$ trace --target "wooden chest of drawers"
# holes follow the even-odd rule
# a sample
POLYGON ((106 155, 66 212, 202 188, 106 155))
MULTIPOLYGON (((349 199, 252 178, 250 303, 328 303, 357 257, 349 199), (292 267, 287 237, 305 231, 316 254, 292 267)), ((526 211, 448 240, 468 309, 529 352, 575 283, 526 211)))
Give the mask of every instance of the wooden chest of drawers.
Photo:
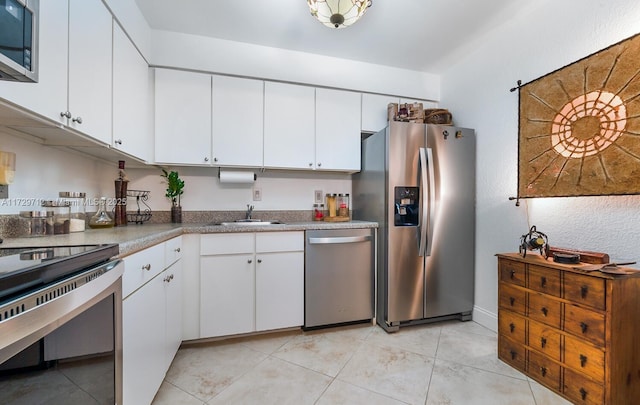
POLYGON ((555 263, 535 254, 528 254, 526 258, 514 254, 498 254, 499 289, 498 294, 498 353, 500 359, 576 404, 595 405, 639 404, 640 398, 640 272, 629 275, 611 275, 596 271, 590 273, 574 270, 572 266, 555 263))

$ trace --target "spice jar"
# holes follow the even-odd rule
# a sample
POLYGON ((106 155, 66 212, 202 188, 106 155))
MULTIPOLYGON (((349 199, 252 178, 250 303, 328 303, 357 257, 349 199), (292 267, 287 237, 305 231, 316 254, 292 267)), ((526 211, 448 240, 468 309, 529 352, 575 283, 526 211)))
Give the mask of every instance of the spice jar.
POLYGON ((349 194, 338 194, 337 202, 338 206, 338 216, 343 217, 349 217, 349 194))
POLYGON ((53 234, 53 211, 21 211, 19 215, 26 224, 27 232, 27 236, 43 236, 53 234))
POLYGON ((337 194, 326 194, 326 203, 328 211, 328 216, 331 217, 336 217, 337 211, 337 194))
POLYGON ((53 228, 53 234, 68 234, 70 229, 70 203, 66 201, 58 200, 51 200, 42 202, 42 207, 51 209, 54 215, 51 221, 53 228))
POLYGON ((70 217, 69 232, 81 232, 85 230, 86 224, 86 193, 82 192, 59 192, 59 197, 70 203, 70 217))
POLYGON ((89 222, 89 228, 112 228, 115 224, 114 220, 107 211, 106 197, 102 197, 99 202, 98 210, 94 216, 92 216, 89 222))
POLYGON ((324 204, 314 204, 313 207, 313 215, 312 217, 313 221, 322 221, 324 218, 324 204))

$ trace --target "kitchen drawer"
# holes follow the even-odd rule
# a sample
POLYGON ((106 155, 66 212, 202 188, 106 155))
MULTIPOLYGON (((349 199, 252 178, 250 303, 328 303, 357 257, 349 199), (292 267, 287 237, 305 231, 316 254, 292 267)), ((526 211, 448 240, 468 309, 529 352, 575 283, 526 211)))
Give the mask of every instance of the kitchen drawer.
POLYGON ((606 296, 605 291, 605 280, 595 277, 566 272, 564 276, 564 298, 571 301, 603 310, 605 309, 605 300, 606 296))
POLYGON ((525 318, 519 316, 514 313, 507 311, 500 311, 499 316, 499 333, 502 334, 517 343, 525 345, 526 329, 526 322, 525 318))
POLYGON ((574 404, 583 405, 602 405, 604 402, 604 390, 602 385, 582 375, 567 368, 564 368, 564 377, 563 392, 574 404))
POLYGON ((500 337, 498 348, 499 354, 499 358, 513 367, 525 373, 526 361, 526 350, 524 346, 515 342, 510 340, 503 336, 500 337))
POLYGON ((526 291, 522 289, 513 286, 507 283, 500 283, 499 287, 500 289, 500 299, 499 301, 500 307, 514 311, 523 315, 525 314, 526 306, 526 291))
POLYGON ((255 234, 250 232, 245 233, 232 233, 210 234, 205 234, 201 235, 200 244, 200 255, 220 255, 254 253, 255 239, 255 234))
POLYGON ((176 237, 165 242, 165 268, 170 266, 177 261, 182 258, 182 237, 176 237))
POLYGON ((524 287, 526 283, 525 264, 509 260, 504 259, 500 259, 499 264, 500 280, 504 282, 509 283, 515 284, 524 287))
POLYGON ((528 300, 528 314, 530 318, 544 323, 559 329, 561 326, 561 302, 555 300, 546 295, 538 293, 530 292, 528 300))
POLYGON ((123 299, 164 270, 165 250, 164 242, 148 248, 128 256, 124 257, 125 267, 122 279, 123 299))
POLYGON ((566 304, 565 307, 565 315, 564 330, 580 338, 588 340, 593 343, 600 346, 604 346, 605 336, 605 315, 578 306, 566 304))
POLYGON ((304 251, 304 234, 303 230, 298 232, 264 232, 256 233, 256 253, 273 252, 304 251))
POLYGON ((530 265, 528 269, 528 286, 530 289, 558 297, 560 297, 561 287, 560 270, 551 269, 533 265, 530 265))
POLYGON ((543 384, 555 390, 560 391, 561 369, 560 365, 554 362, 547 357, 530 350, 528 353, 529 359, 527 370, 531 377, 543 384))
POLYGON ((576 338, 566 336, 564 347, 564 363, 568 366, 581 373, 589 376, 599 381, 604 379, 605 354, 602 350, 582 342, 576 338))
POLYGON ((561 361, 561 335, 555 329, 541 323, 533 321, 529 321, 528 336, 528 345, 532 348, 558 361, 561 361))

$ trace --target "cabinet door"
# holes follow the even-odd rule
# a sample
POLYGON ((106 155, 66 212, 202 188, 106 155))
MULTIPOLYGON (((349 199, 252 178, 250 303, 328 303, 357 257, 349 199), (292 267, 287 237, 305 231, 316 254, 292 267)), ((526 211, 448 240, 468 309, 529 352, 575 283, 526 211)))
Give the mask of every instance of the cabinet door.
POLYGON ((330 170, 360 171, 361 140, 360 124, 361 104, 361 93, 318 88, 316 92, 316 169, 330 170))
POLYGON ((261 253, 256 255, 256 331, 267 330, 303 325, 304 320, 304 252, 288 252, 284 253, 261 253))
POLYGON ((211 154, 211 75, 166 69, 155 69, 155 163, 209 165, 211 154))
POLYGON ((70 0, 69 15, 69 79, 68 110, 71 114, 69 126, 107 144, 111 144, 112 112, 111 108, 112 96, 112 16, 100 0, 70 0))
POLYGON ((399 98, 385 95, 367 94, 362 94, 362 116, 361 131, 364 132, 375 133, 385 128, 388 124, 388 105, 391 103, 399 103, 399 98))
POLYGON ((210 256, 201 257, 200 276, 200 294, 201 298, 200 313, 200 338, 237 334, 254 331, 255 287, 254 254, 246 255, 232 255, 210 256))
POLYGON ((315 89, 311 87, 279 83, 265 82, 264 150, 264 167, 281 168, 314 169, 315 163, 315 89))
POLYGON ((221 76, 213 76, 213 100, 212 105, 213 113, 213 164, 224 166, 245 166, 261 167, 263 163, 263 141, 264 81, 221 76))
POLYGON ((58 122, 66 124, 66 118, 62 118, 60 113, 66 111, 67 107, 68 20, 68 2, 64 0, 40 2, 39 37, 39 76, 38 83, 27 83, 0 81, 0 97, 10 101, 27 109, 58 122))
POLYGON ((179 260, 165 270, 161 276, 164 284, 166 304, 166 319, 165 364, 165 373, 169 367, 182 341, 182 262, 179 260))
POLYGON ((123 404, 150 404, 163 380, 166 371, 165 364, 165 295, 163 278, 161 273, 123 301, 123 404))
POLYGON ((113 119, 113 147, 146 161, 150 161, 153 142, 151 127, 151 92, 149 86, 149 69, 146 61, 127 37, 118 24, 114 24, 113 31, 113 119))

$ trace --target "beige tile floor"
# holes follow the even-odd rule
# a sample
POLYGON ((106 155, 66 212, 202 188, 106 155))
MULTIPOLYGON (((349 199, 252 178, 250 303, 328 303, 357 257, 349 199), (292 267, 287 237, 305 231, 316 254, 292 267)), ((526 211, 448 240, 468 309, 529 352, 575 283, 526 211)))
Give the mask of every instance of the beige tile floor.
POLYGON ((154 401, 153 405, 276 404, 355 404, 498 405, 563 405, 569 403, 497 359, 497 338, 494 332, 473 322, 450 321, 404 328, 390 335, 377 326, 363 325, 308 332, 297 331, 231 339, 216 342, 185 345, 179 350, 154 401))

